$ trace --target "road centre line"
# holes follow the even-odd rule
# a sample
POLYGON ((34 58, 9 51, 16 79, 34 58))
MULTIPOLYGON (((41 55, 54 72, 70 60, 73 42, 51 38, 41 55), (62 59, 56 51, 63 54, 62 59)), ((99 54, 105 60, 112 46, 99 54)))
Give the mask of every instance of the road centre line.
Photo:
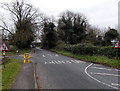
POLYGON ((98 69, 109 70, 120 71, 120 70, 114 69, 110 69, 97 67, 90 67, 93 68, 98 69))
POLYGON ((85 69, 85 72, 89 77, 98 82, 105 85, 115 89, 119 89, 119 88, 112 86, 101 81, 93 77, 89 74, 88 73, 87 71, 89 67, 93 65, 93 63, 89 64, 85 69))
POLYGON ((103 75, 114 76, 120 76, 120 75, 113 74, 101 73, 97 73, 91 72, 91 74, 103 75))

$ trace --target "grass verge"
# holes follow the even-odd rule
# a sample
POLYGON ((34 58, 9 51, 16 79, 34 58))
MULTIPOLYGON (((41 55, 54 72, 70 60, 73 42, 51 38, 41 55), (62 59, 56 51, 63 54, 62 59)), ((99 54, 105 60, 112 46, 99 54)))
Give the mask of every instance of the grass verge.
POLYGON ((101 64, 115 68, 120 69, 120 61, 119 63, 120 60, 114 59, 109 58, 105 56, 100 56, 96 55, 92 56, 88 55, 76 55, 72 53, 68 52, 64 50, 57 50, 53 49, 51 50, 57 53, 62 54, 63 54, 63 55, 71 57, 85 61, 91 62, 94 63, 101 64))
POLYGON ((22 61, 17 59, 8 59, 8 60, 5 64, 5 68, 2 68, 2 89, 9 89, 10 87, 10 86, 14 80, 15 80, 18 73, 22 65, 22 61))
POLYGON ((17 54, 22 54, 31 52, 31 49, 24 49, 22 50, 23 49, 19 50, 19 53, 15 53, 15 51, 10 51, 6 52, 6 56, 9 56, 17 54))

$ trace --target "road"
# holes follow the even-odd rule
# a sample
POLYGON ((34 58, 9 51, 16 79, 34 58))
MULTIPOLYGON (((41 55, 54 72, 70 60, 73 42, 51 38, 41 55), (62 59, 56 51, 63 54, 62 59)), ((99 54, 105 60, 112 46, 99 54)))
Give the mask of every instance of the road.
POLYGON ((118 89, 120 86, 120 85, 118 81, 118 77, 120 77, 120 76, 118 73, 120 70, 115 69, 101 65, 97 64, 89 63, 91 62, 86 62, 79 60, 77 60, 73 58, 68 57, 58 54, 48 51, 38 48, 37 48, 35 53, 31 55, 31 59, 35 64, 36 62, 35 70, 36 68, 35 73, 36 87, 40 89, 118 89))

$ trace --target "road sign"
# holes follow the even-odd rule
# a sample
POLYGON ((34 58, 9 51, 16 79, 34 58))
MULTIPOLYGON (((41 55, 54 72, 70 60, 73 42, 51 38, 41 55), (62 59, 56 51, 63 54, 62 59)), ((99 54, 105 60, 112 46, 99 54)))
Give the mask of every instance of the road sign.
POLYGON ((116 42, 114 48, 120 48, 119 42, 116 42))
POLYGON ((8 51, 8 48, 4 42, 1 47, 0 45, 0 50, 3 51, 8 51))
POLYGON ((24 63, 30 63, 30 57, 29 53, 24 53, 24 63))

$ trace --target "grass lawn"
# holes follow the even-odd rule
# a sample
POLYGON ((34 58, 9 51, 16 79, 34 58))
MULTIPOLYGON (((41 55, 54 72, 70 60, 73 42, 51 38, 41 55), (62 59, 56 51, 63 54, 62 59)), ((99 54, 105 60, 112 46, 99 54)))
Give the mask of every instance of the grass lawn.
MULTIPOLYGON (((24 49, 22 50, 23 49, 19 50, 19 53, 18 54, 22 54, 31 52, 31 49, 24 49)), ((9 51, 7 53, 6 51, 6 56, 8 56, 15 55, 16 53, 12 51, 13 52, 9 51)))
POLYGON ((2 90, 2 65, 0 65, 0 91, 2 90))
POLYGON ((21 60, 13 59, 8 59, 8 60, 5 64, 5 68, 2 68, 2 89, 9 89, 12 82, 15 80, 18 73, 22 65, 22 61, 21 60))
POLYGON ((85 55, 76 55, 71 53, 64 50, 51 50, 54 51, 57 53, 65 55, 71 57, 85 61, 93 62, 94 63, 103 64, 111 67, 120 69, 120 61, 119 63, 120 60, 114 59, 109 58, 105 56, 101 56, 93 55, 95 56, 85 55))

